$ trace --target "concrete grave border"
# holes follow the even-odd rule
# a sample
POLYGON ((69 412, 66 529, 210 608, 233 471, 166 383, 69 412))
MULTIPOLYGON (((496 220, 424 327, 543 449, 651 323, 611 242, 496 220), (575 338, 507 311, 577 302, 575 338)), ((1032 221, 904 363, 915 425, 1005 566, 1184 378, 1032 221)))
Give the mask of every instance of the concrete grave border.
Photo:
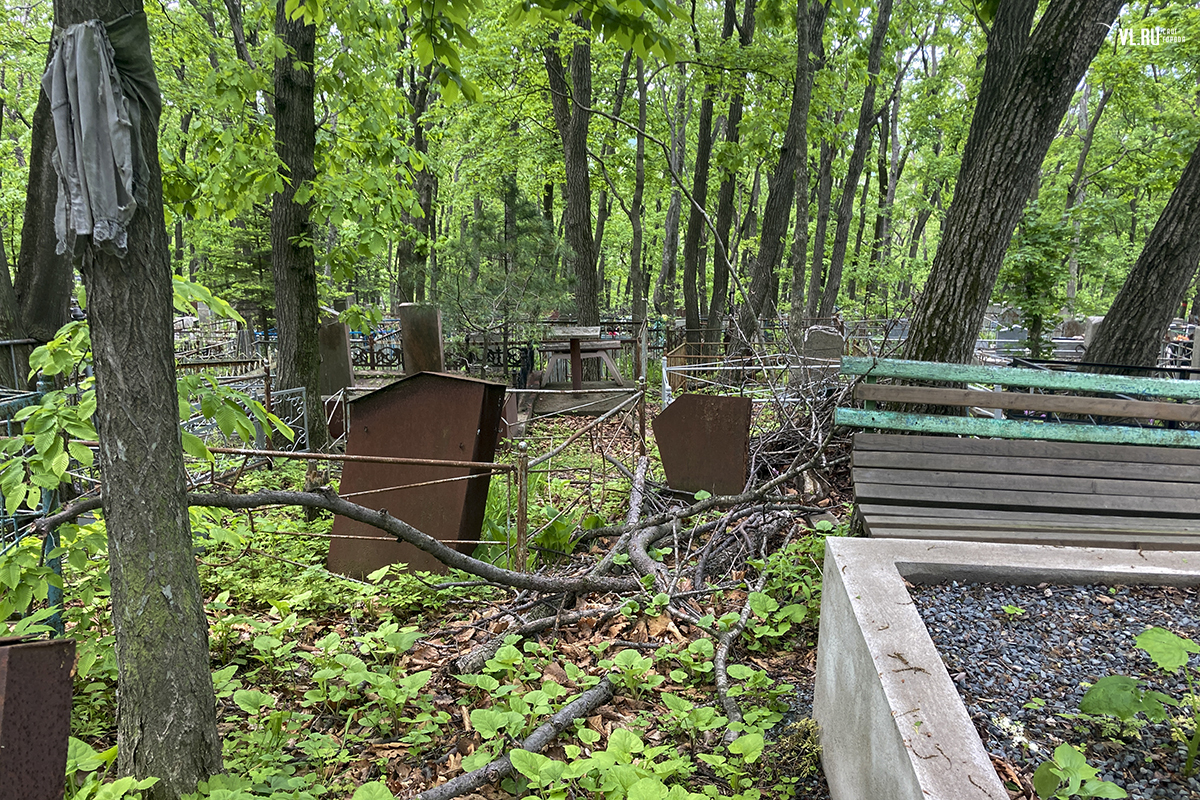
POLYGON ((1200 553, 1167 551, 1139 551, 1036 545, 889 539, 829 538, 826 545, 813 716, 820 725, 823 766, 833 800, 1008 800, 1008 796, 904 584, 956 581, 986 581, 1026 585, 1047 582, 1062 584, 1105 583, 1200 586, 1200 553))

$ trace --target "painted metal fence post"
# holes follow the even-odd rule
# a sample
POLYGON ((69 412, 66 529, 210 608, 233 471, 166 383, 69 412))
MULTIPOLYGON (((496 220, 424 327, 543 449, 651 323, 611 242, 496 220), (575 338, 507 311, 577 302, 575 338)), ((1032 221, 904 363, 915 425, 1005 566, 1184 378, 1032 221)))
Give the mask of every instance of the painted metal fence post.
POLYGON ((665 355, 661 359, 662 369, 662 408, 666 408, 671 403, 671 393, 669 383, 668 361, 665 355))
POLYGON ((528 448, 526 442, 521 442, 518 446, 517 475, 518 493, 517 525, 515 563, 515 569, 520 572, 527 571, 528 553, 527 529, 528 521, 528 500, 529 466, 528 448))

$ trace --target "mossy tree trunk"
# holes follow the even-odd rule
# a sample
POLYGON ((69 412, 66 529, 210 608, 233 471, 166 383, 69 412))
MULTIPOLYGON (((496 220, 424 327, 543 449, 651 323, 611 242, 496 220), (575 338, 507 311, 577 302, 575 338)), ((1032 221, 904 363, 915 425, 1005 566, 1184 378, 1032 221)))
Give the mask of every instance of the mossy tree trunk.
MULTIPOLYGON (((154 800, 173 800, 222 767, 209 658, 207 625, 192 546, 177 404, 172 332, 173 298, 168 237, 164 217, 157 142, 158 110, 142 106, 141 133, 147 160, 144 171, 148 202, 137 210, 128 230, 129 250, 124 260, 95 250, 85 253, 80 267, 87 292, 96 378, 99 459, 107 527, 118 677, 118 719, 119 770, 124 774, 161 779, 146 795, 154 800)), ((56 3, 56 24, 63 27, 92 18, 112 20, 132 10, 114 0, 56 3)))

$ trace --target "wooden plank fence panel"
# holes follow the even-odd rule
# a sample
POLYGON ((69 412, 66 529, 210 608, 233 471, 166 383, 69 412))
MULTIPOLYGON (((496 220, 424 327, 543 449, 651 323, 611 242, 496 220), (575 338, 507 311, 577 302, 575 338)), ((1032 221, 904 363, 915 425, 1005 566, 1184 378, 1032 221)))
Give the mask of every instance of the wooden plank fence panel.
MULTIPOLYGON (((1022 474, 1071 477, 1084 477, 1095 476, 1140 484, 1144 491, 1153 491, 1155 482, 1189 480, 1189 468, 1180 465, 1139 462, 1126 463, 1099 460, 1048 458, 1022 458, 1020 465, 1022 474)), ((995 456, 980 454, 963 455, 955 454, 935 454, 877 451, 855 451, 853 455, 853 467, 858 468, 905 469, 916 471, 947 471, 988 475, 1012 471, 1011 465, 1004 468, 995 456)), ((1193 490, 1200 494, 1200 486, 1193 490)))
POLYGON ((1112 444, 1073 443, 1031 440, 986 440, 966 438, 919 436, 915 435, 903 436, 857 432, 854 437, 854 451, 861 451, 1002 455, 1024 458, 1057 458, 1138 463, 1159 463, 1200 467, 1200 451, 1112 444))
POLYGON ((1200 406, 1178 403, 1011 392, 995 392, 960 389, 949 389, 876 383, 857 385, 854 395, 857 400, 941 406, 958 406, 1023 410, 1067 414, 1075 416, 1095 416, 1178 421, 1200 423, 1200 406))
POLYGON ((1180 399, 1200 399, 1200 381, 1185 381, 1156 378, 1137 378, 1118 375, 940 363, 855 357, 843 357, 840 371, 846 375, 870 375, 876 378, 894 378, 952 383, 969 383, 992 384, 1081 392, 1097 392, 1164 397, 1180 399))
POLYGON ((1080 424, 1053 423, 961 417, 939 417, 901 412, 838 408, 835 412, 834 424, 854 427, 914 431, 927 434, 933 433, 1018 439, 1038 439, 1086 443, 1105 443, 1200 448, 1200 431, 1154 428, 1099 426, 1080 424))

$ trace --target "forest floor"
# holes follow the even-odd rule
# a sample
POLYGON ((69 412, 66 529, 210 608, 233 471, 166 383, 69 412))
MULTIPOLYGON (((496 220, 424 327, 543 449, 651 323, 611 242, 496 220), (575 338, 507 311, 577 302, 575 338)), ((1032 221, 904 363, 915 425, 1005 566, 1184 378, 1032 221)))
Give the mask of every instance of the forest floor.
MULTIPOLYGON (((824 796, 813 731, 796 712, 813 678, 824 537, 845 531, 826 520, 844 516, 850 494, 845 442, 828 442, 824 454, 834 465, 814 473, 822 497, 807 496, 804 480, 783 487, 796 509, 769 502, 714 509, 683 521, 647 547, 663 585, 627 592, 533 593, 462 575, 415 575, 393 566, 358 582, 324 570, 331 516, 307 520, 303 508, 285 507, 246 512, 206 510, 196 524, 212 541, 199 558, 209 617, 213 668, 228 773, 201 786, 201 797, 336 798, 476 797, 737 798, 824 796), (594 695, 610 681, 614 696, 570 720, 540 753, 519 753, 508 776, 447 795, 445 785, 517 748, 576 697, 594 695)), ((636 425, 614 418, 600 424, 531 478, 530 527, 535 548, 529 568, 540 575, 576 574, 608 555, 618 537, 592 535, 627 518, 633 481, 626 475, 637 461, 636 425)), ((97 752, 115 744, 111 626, 104 622, 103 550, 93 541, 91 557, 69 580, 68 623, 82 644, 72 732, 97 752)), ((514 499, 511 483, 493 479, 483 537, 498 543, 479 547, 476 558, 504 563, 514 499)), ((686 506, 693 498, 666 489, 651 437, 643 516, 686 506)), ((299 489, 306 475, 299 461, 242 474, 238 490, 299 489)), ((593 421, 586 417, 556 417, 535 424, 526 440, 534 457, 593 421)), ((764 477, 795 456, 773 431, 754 445, 764 477)), ((635 574, 624 553, 616 555, 613 576, 635 574)), ((513 460, 515 451, 505 447, 497 460, 513 460)))

